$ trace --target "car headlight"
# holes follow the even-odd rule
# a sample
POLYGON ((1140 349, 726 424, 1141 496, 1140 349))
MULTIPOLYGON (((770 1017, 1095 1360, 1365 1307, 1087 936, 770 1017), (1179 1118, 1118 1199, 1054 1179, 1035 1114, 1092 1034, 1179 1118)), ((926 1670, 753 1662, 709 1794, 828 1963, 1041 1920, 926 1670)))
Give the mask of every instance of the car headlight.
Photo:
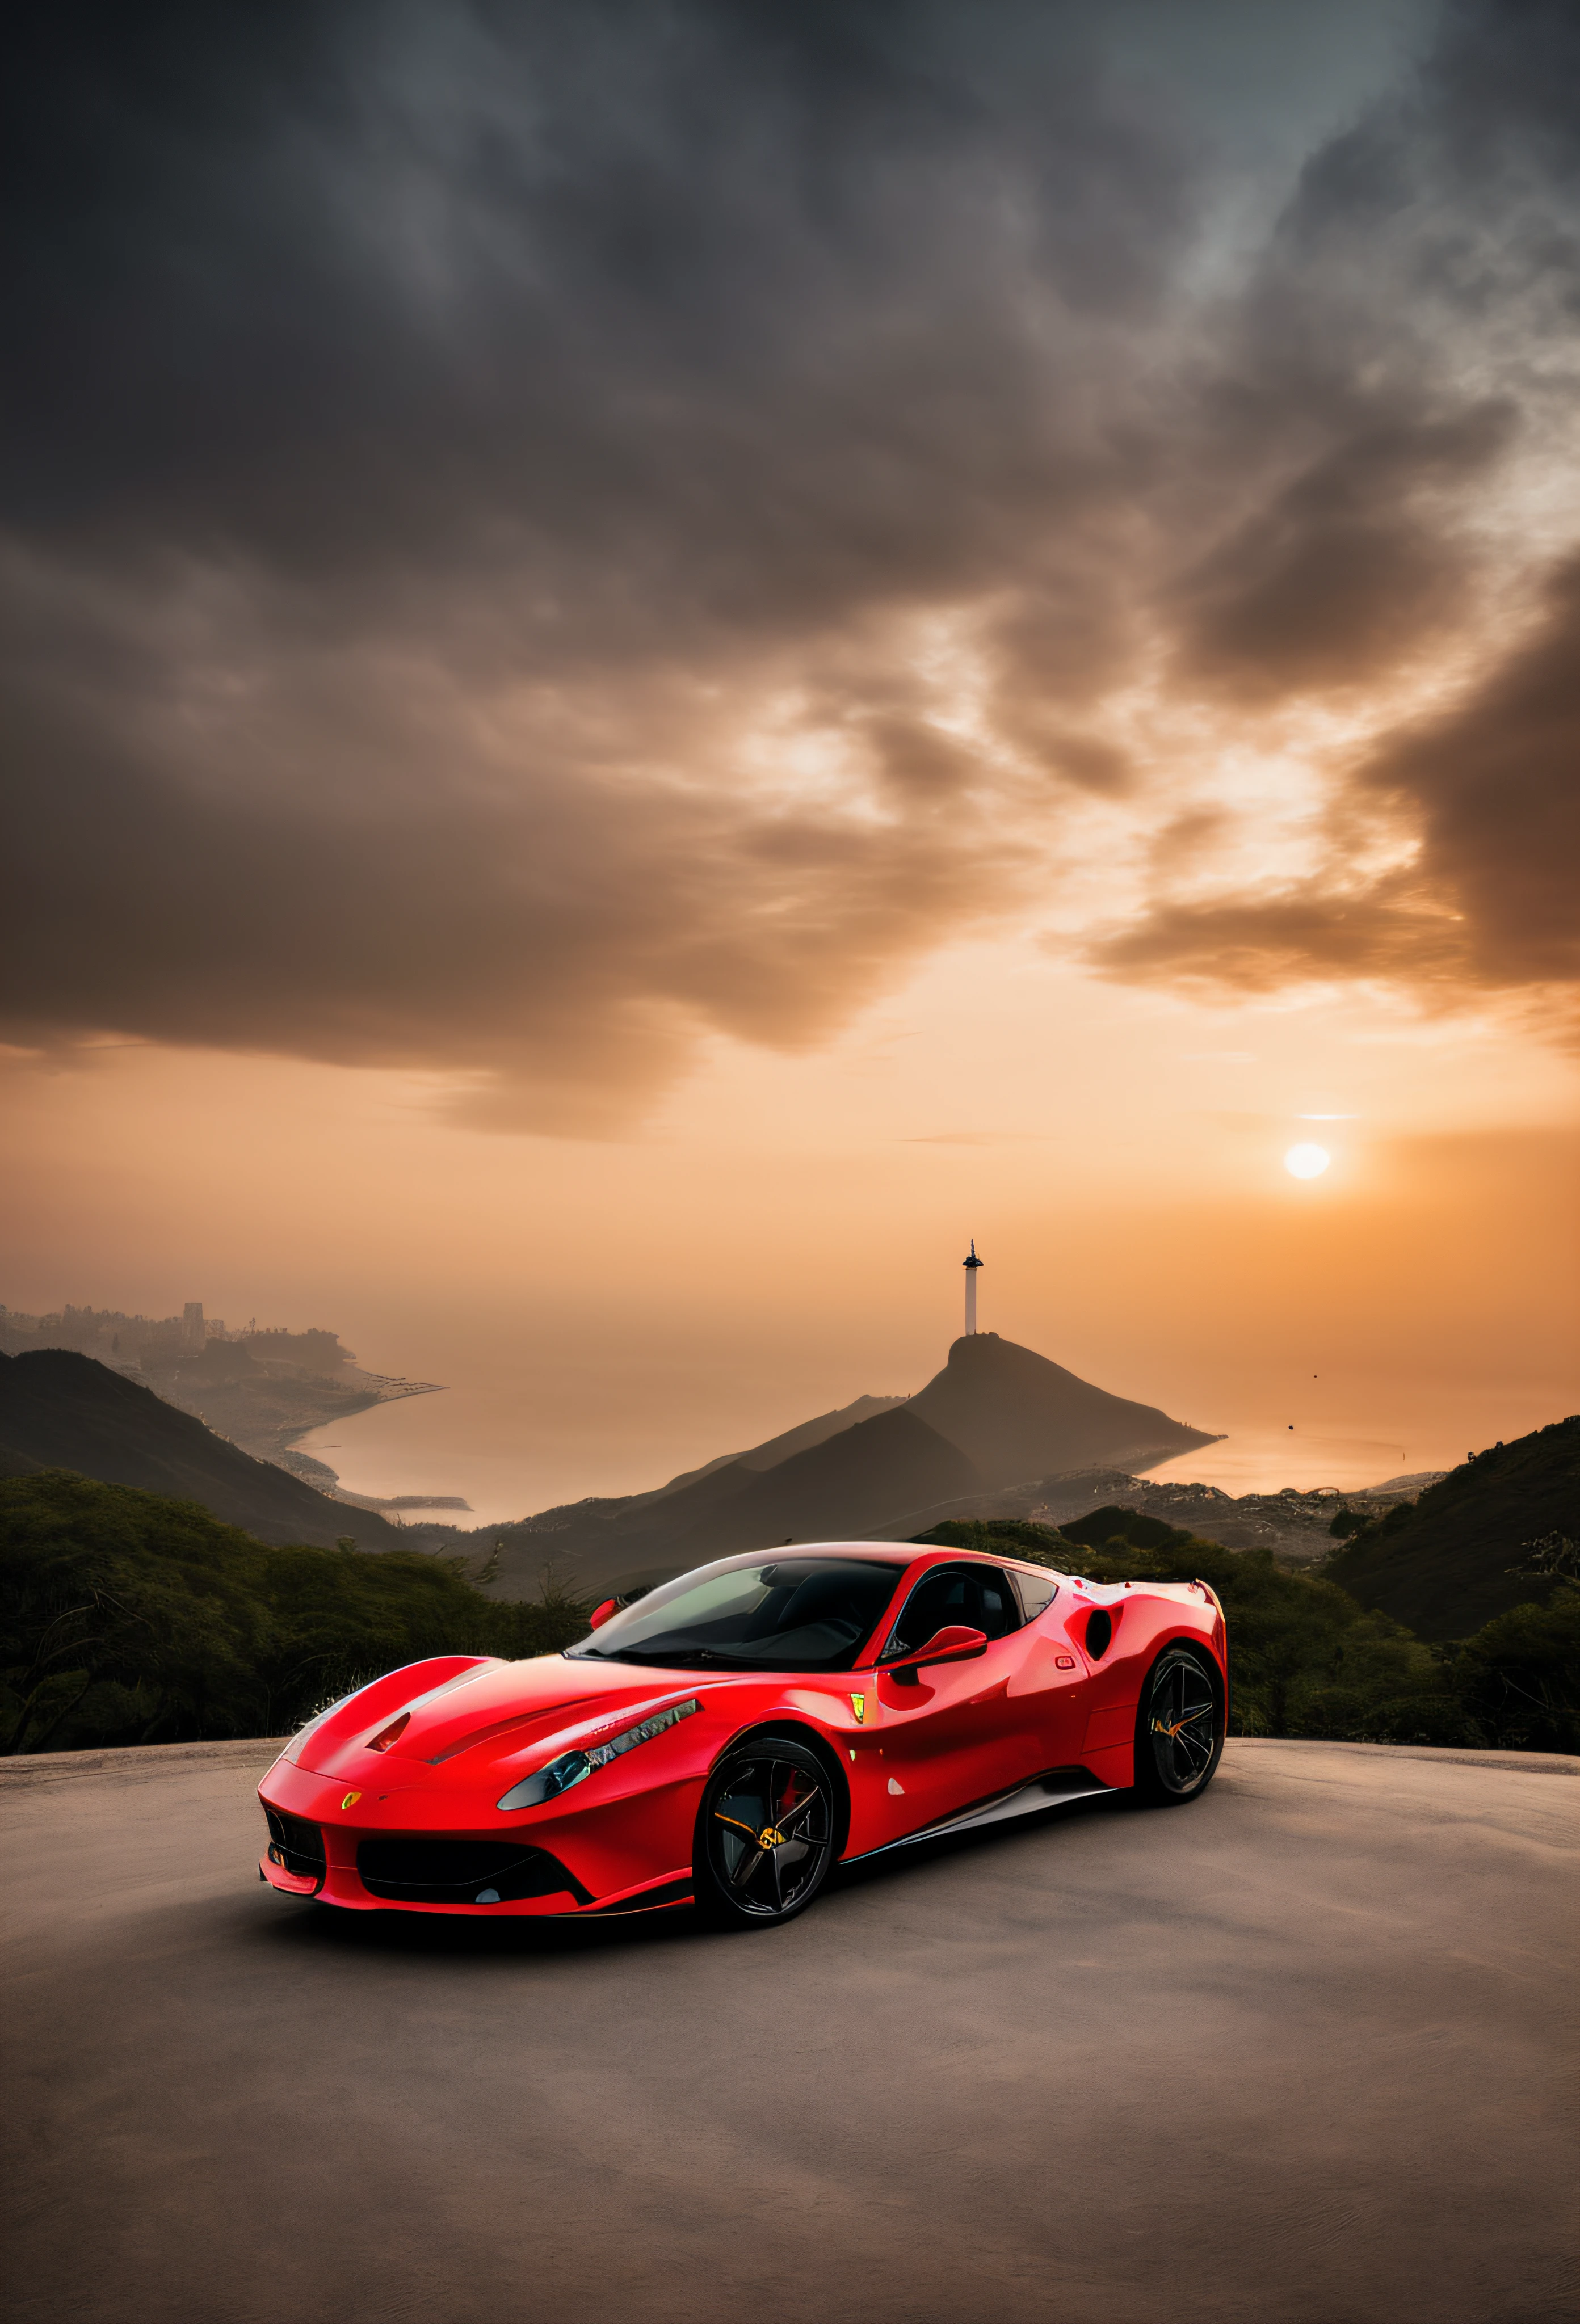
POLYGON ((500 1811, 522 1810, 556 1797, 582 1782, 596 1770, 661 1733, 698 1711, 700 1704, 696 1699, 661 1710, 618 1735, 589 1748, 565 1752, 512 1788, 495 1803, 500 1811))

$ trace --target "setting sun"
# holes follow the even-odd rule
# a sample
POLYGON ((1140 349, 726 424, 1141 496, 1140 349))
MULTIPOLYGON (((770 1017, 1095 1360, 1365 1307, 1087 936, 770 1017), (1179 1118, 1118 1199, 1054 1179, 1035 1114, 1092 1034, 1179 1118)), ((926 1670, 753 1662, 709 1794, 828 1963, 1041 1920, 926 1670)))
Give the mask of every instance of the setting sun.
POLYGON ((1314 1179, 1327 1171, 1331 1158, 1329 1153, 1319 1145, 1310 1142, 1300 1142, 1290 1148, 1284 1156, 1284 1167, 1290 1175, 1300 1179, 1314 1179))

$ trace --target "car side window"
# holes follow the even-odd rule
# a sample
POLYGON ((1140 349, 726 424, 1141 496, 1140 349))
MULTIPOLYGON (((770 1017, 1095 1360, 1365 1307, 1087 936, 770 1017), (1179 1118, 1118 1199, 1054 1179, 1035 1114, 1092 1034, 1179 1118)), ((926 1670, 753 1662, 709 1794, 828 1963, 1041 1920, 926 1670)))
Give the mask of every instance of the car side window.
POLYGON ((981 1629, 990 1640, 1003 1637, 1021 1626, 1021 1609, 1005 1574, 994 1568, 973 1566, 933 1569, 913 1589, 890 1634, 883 1654, 884 1660, 919 1649, 940 1628, 957 1625, 981 1629))
POLYGON ((973 1570, 978 1594, 978 1613, 973 1626, 981 1628, 991 1640, 1005 1636, 1021 1627, 1021 1608, 1005 1573, 996 1569, 977 1568, 973 1570))
POLYGON ((926 1643, 938 1628, 964 1619, 965 1591, 964 1578, 958 1570, 934 1568, 915 1586, 892 1628, 883 1651, 884 1659, 905 1654, 926 1643))
POLYGON ((1057 1584, 1048 1577, 1015 1571, 1011 1577, 1020 1600, 1024 1621, 1029 1624, 1038 1618, 1047 1609, 1058 1593, 1057 1584))

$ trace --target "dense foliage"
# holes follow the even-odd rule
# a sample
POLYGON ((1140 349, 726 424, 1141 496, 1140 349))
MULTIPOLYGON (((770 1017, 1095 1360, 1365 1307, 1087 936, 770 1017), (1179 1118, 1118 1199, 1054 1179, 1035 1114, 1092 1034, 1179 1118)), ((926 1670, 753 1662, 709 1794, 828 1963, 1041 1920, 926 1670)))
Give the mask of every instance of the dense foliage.
POLYGON ((550 1588, 537 1603, 495 1603, 466 1580, 460 1563, 412 1552, 269 1546, 215 1519, 203 1507, 58 1471, 0 1480, 0 1754, 288 1731, 320 1705, 368 1677, 433 1653, 477 1652, 516 1657, 556 1650, 587 1632, 585 1609, 550 1588))
MULTIPOLYGON (((536 1602, 496 1602, 467 1581, 461 1561, 411 1552, 269 1546, 215 1519, 202 1506, 58 1471, 0 1481, 0 1753, 286 1732, 323 1703, 376 1674, 436 1653, 476 1652, 516 1657, 557 1650, 587 1632, 586 1609, 548 1582, 536 1602)), ((1234 1552, 1115 1507, 1056 1530, 1023 1522, 948 1523, 924 1539, 1018 1556, 1102 1580, 1206 1580, 1224 1602, 1232 1640, 1232 1731, 1242 1734, 1580 1751, 1580 1588, 1558 1573, 1549 1603, 1516 1605, 1461 1642, 1425 1644, 1383 1612, 1364 1609, 1324 1573, 1289 1571, 1265 1550, 1234 1552)))
POLYGON ((1574 1545, 1580 1536, 1580 1417, 1576 1416, 1474 1454, 1412 1502, 1400 1503, 1379 1517, 1352 1526, 1353 1538, 1329 1562, 1329 1576, 1363 1605, 1377 1609, 1431 1640, 1467 1637, 1522 1604, 1548 1605, 1575 1572, 1574 1545))
POLYGON ((1322 1572, 1301 1572, 1279 1565, 1269 1550, 1231 1551, 1122 1508, 1108 1508, 1056 1531, 1023 1521, 954 1522, 933 1529, 924 1540, 1024 1558, 1098 1580, 1204 1580, 1224 1602, 1231 1639, 1231 1731, 1236 1734, 1580 1751, 1580 1589, 1561 1582, 1549 1605, 1524 1604, 1494 1618, 1467 1641, 1426 1644, 1384 1613, 1363 1609, 1322 1572))

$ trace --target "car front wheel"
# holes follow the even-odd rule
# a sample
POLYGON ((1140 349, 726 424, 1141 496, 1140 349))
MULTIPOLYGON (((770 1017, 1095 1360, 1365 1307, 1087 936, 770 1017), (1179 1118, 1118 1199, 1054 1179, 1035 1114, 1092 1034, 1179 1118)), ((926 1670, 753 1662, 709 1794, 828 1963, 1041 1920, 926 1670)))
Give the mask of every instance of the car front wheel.
POLYGON ((815 1750, 793 1736, 753 1738, 725 1757, 715 1772, 705 1793, 697 1831, 695 1869, 697 1906, 707 1917, 724 1925, 760 1927, 782 1923, 804 1910, 822 1886, 832 1862, 836 1821, 831 1776, 815 1750))

